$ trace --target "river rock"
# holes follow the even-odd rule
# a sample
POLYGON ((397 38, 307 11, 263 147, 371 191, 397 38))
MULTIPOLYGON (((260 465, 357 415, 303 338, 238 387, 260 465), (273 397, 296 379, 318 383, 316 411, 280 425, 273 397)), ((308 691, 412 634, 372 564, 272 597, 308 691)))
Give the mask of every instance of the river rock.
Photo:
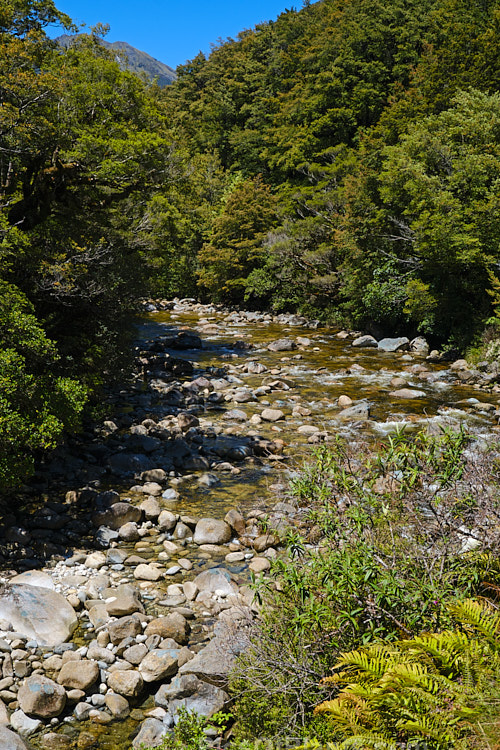
POLYGON ((127 648, 123 653, 123 658, 131 664, 135 666, 139 665, 148 652, 147 646, 143 643, 138 643, 140 644, 135 644, 127 648))
POLYGON ((41 747, 45 750, 70 750, 73 746, 73 740, 68 736, 51 732, 50 732, 43 735, 41 739, 41 747))
POLYGON ((139 593, 134 587, 128 584, 122 584, 113 591, 113 599, 106 602, 106 608, 108 613, 112 616, 120 617, 137 612, 144 612, 143 606, 140 600, 139 593))
POLYGON ((320 432, 320 428, 314 425, 301 425, 297 428, 297 432, 300 434, 308 436, 313 435, 319 432, 320 432))
POLYGON ((146 471, 141 474, 141 480, 146 483, 151 482, 155 482, 159 483, 164 482, 167 478, 167 474, 165 470, 160 468, 157 468, 146 471))
POLYGON ((413 399, 422 398, 426 396, 425 392, 419 390, 408 388, 403 388, 390 392, 389 395, 390 397, 402 399, 413 399))
POLYGON ((91 660, 83 659, 78 662, 76 668, 74 662, 70 661, 65 663, 62 667, 58 677, 59 684, 70 689, 76 689, 86 691, 98 680, 100 672, 98 662, 91 660))
POLYGON ((139 670, 143 678, 144 682, 149 683, 171 677, 177 673, 178 669, 178 649, 153 649, 146 655, 139 666, 139 670))
POLYGON ((171 531, 175 528, 178 518, 177 514, 175 514, 168 510, 162 510, 158 517, 158 525, 161 531, 171 531))
POLYGON ((55 590, 55 586, 54 579, 48 574, 38 570, 29 570, 15 576, 9 580, 9 584, 28 584, 32 586, 36 586, 42 588, 46 588, 51 590, 55 590))
POLYGON ((161 512, 161 508, 158 500, 154 496, 150 496, 141 503, 139 507, 143 512, 146 519, 151 521, 156 522, 159 517, 161 512))
POLYGON ((145 636, 158 635, 162 638, 172 638, 178 643, 183 644, 187 643, 190 630, 189 623, 183 615, 177 612, 172 612, 164 617, 156 618, 150 621, 146 627, 145 632, 145 636))
POLYGON ((340 413, 337 414, 337 418, 343 420, 361 420, 368 419, 370 415, 370 407, 366 402, 362 402, 348 408, 343 409, 340 413))
POLYGON ((244 411, 237 409, 232 409, 225 412, 223 416, 224 419, 233 421, 244 422, 248 419, 247 415, 244 411))
POLYGON ((113 530, 117 530, 122 526, 130 522, 136 523, 140 522, 142 515, 141 509, 126 502, 118 502, 113 504, 108 508, 101 512, 95 514, 92 519, 93 522, 96 527, 103 525, 113 530))
MULTIPOLYGON (((28 745, 15 733, 11 731, 5 726, 0 726, 0 747, 4 750, 28 750, 28 745)), ((40 727, 40 721, 34 722, 40 727)))
POLYGON ((190 696, 199 688, 202 683, 195 675, 189 674, 177 676, 168 683, 163 683, 155 695, 154 699, 157 706, 167 709, 170 701, 190 696))
POLYGON ((140 536, 136 522, 129 522, 124 524, 119 528, 118 532, 120 539, 126 542, 132 542, 140 540, 140 536))
POLYGON ((398 338, 387 338, 381 339, 378 343, 378 349, 382 351, 387 352, 408 351, 410 344, 408 337, 400 337, 398 338))
POLYGON ((270 561, 266 558, 262 557, 255 557, 249 564, 249 569, 257 574, 264 572, 270 569, 271 565, 270 561))
POLYGON ((64 708, 66 703, 66 693, 63 687, 47 677, 40 675, 33 675, 25 680, 18 692, 18 700, 20 708, 25 714, 46 719, 56 717, 60 715, 64 708))
POLYGON ((351 346, 357 348, 377 348, 378 344, 377 340, 371 335, 363 335, 358 337, 352 341, 351 346))
POLYGON ((180 412, 177 417, 177 421, 178 425, 183 432, 185 432, 191 428, 199 426, 199 419, 194 415, 190 413, 186 412, 180 412))
POLYGON ((73 713, 75 717, 78 721, 85 721, 89 716, 90 711, 92 710, 92 706, 88 703, 84 702, 79 702, 75 707, 73 713))
POLYGON ((296 349, 297 347, 296 343, 292 339, 288 338, 283 338, 274 341, 268 344, 267 349, 274 352, 286 351, 290 351, 296 349))
POLYGON ((428 343, 424 337, 419 336, 410 341, 410 351, 420 356, 426 357, 429 353, 430 348, 428 343))
POLYGON ((279 540, 272 534, 262 534, 253 540, 253 547, 256 552, 263 552, 273 546, 277 544, 279 540))
POLYGON ((143 686, 143 679, 141 674, 135 670, 115 670, 109 674, 107 682, 108 686, 112 691, 128 698, 129 697, 134 698, 138 696, 142 690, 143 686))
POLYGON ((238 535, 241 535, 245 533, 246 527, 245 520, 241 513, 235 509, 230 509, 225 516, 224 521, 230 526, 231 526, 238 535))
POLYGON ((219 591, 227 596, 237 591, 237 585, 232 581, 230 573, 225 568, 217 567, 204 571, 196 576, 193 582, 198 588, 200 593, 198 597, 203 594, 212 594, 219 591))
POLYGON ((261 418, 265 421, 274 422, 279 421, 285 417, 285 413, 278 409, 266 408, 260 414, 261 418))
POLYGON ((75 611, 63 596, 52 590, 26 584, 5 584, 0 585, 0 618, 11 623, 14 629, 43 646, 56 646, 69 639, 77 625, 77 617, 75 611))
MULTIPOLYGON (((100 661, 104 662, 109 665, 115 662, 116 658, 115 654, 109 649, 103 646, 99 646, 96 641, 89 646, 86 656, 88 660, 95 661, 95 662, 100 661)), ((107 635, 107 640, 109 644, 109 636, 105 631, 101 631, 98 636, 98 640, 103 635, 107 635)))
POLYGON ((108 631, 111 643, 117 644, 126 638, 135 638, 142 630, 140 618, 136 615, 126 617, 122 617, 109 625, 108 631))
POLYGON ((200 679, 222 689, 227 686, 229 677, 237 659, 250 644, 245 630, 232 623, 220 623, 216 626, 212 640, 191 660, 182 666, 179 671, 179 675, 193 674, 200 679))
POLYGON ((225 521, 209 518, 202 518, 196 525, 193 541, 197 544, 226 544, 231 538, 231 527, 225 521))
POLYGON ((106 564, 106 557, 103 552, 97 551, 87 555, 84 565, 89 568, 94 570, 98 570, 106 564))
POLYGON ((155 562, 150 564, 140 564, 135 568, 134 573, 134 578, 139 580, 152 581, 157 581, 164 577, 165 571, 163 567, 159 567, 155 562))
POLYGON ((199 590, 197 585, 192 581, 187 581, 182 584, 184 596, 189 601, 193 601, 198 593, 199 590))
MULTIPOLYGON (((10 724, 15 731, 23 737, 28 737, 39 729, 42 725, 41 719, 36 719, 28 717, 21 709, 17 709, 10 717, 10 724)), ((23 743, 22 747, 27 747, 23 743)))
POLYGON ((197 715, 209 718, 213 716, 216 712, 222 711, 229 701, 229 697, 227 693, 220 688, 197 679, 198 686, 195 692, 188 696, 181 698, 174 699, 170 702, 169 709, 169 713, 174 719, 180 707, 184 707, 188 711, 197 715))
POLYGON ((105 705, 115 719, 122 720, 128 716, 130 712, 129 702, 121 695, 114 693, 108 693, 105 697, 105 705))
POLYGON ((167 726, 161 721, 155 718, 149 717, 142 724, 139 732, 132 742, 132 746, 134 749, 139 748, 152 748, 157 747, 162 743, 162 739, 167 731, 167 726))

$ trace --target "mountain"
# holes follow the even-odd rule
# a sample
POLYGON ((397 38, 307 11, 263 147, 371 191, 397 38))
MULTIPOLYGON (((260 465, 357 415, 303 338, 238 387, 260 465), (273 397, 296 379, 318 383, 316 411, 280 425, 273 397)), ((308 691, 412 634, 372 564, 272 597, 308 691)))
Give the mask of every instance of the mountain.
MULTIPOLYGON (((159 86, 164 87, 170 85, 177 77, 175 71, 167 65, 157 60, 148 54, 135 48, 126 42, 119 41, 113 42, 109 42, 105 40, 100 40, 101 44, 108 49, 116 50, 118 60, 122 63, 123 67, 138 74, 144 73, 148 78, 157 78, 159 86)), ((65 34, 58 37, 55 41, 65 48, 70 45, 82 35, 69 35, 65 34)))

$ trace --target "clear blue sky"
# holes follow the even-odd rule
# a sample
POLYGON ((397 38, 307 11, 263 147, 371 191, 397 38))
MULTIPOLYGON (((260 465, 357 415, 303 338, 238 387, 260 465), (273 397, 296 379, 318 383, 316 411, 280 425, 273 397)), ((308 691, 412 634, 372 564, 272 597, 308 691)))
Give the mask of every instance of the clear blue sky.
POLYGON ((200 50, 208 55, 212 43, 216 43, 220 38, 235 37, 239 31, 250 28, 263 21, 273 20, 286 9, 302 8, 302 0, 293 0, 287 3, 281 0, 143 0, 55 0, 56 7, 67 14, 77 23, 85 23, 88 27, 100 22, 109 24, 111 28, 106 40, 111 41, 124 41, 174 68, 197 55, 200 50))

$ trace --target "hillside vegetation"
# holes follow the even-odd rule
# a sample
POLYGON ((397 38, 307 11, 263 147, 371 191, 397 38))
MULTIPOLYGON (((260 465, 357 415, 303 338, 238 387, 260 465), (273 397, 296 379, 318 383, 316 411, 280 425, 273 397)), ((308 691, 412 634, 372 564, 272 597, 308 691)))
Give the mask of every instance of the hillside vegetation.
POLYGON ((496 326, 499 292, 499 7, 494 0, 473 4, 457 0, 406 1, 322 0, 244 32, 178 68, 178 81, 164 89, 121 68, 112 52, 101 45, 100 27, 63 50, 45 36, 45 25, 56 22, 69 31, 76 31, 50 0, 9 0, 0 11, 0 248, 2 357, 0 407, 1 485, 7 487, 26 475, 34 455, 54 445, 67 428, 74 429, 89 397, 121 366, 126 320, 140 295, 194 295, 206 300, 276 310, 296 310, 324 319, 386 332, 424 333, 436 344, 463 347, 481 335, 486 325, 496 326))

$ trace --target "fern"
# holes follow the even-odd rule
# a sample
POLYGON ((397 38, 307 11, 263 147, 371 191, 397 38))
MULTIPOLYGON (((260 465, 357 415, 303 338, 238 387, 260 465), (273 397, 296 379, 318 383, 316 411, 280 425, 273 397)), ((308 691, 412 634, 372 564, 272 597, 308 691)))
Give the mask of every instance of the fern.
POLYGON ((350 748, 396 748, 398 743, 424 741, 435 750, 456 750, 467 747, 465 738, 471 731, 471 723, 478 715, 480 705, 484 704, 483 684, 488 690, 500 674, 500 614, 485 602, 467 600, 449 608, 461 629, 425 634, 390 644, 373 644, 365 648, 342 654, 335 667, 336 673, 322 681, 322 685, 334 685, 341 688, 337 697, 318 706, 315 713, 329 715, 336 731, 345 735, 342 743, 331 746, 331 750, 346 750, 350 748))

